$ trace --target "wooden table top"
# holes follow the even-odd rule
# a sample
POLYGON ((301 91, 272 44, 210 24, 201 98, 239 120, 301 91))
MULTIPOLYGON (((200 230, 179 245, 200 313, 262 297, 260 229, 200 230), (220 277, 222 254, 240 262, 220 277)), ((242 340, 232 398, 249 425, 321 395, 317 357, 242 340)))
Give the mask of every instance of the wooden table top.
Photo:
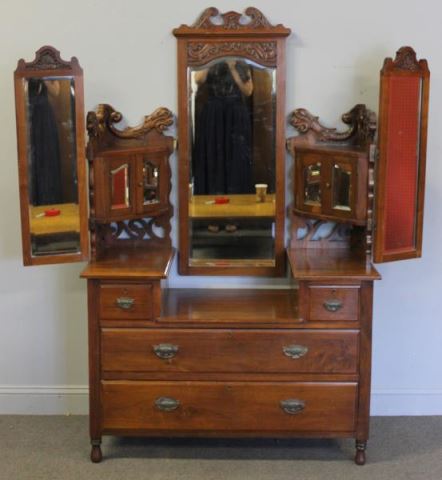
POLYGON ((189 203, 189 218, 227 218, 231 217, 240 218, 271 218, 275 217, 275 194, 266 194, 266 202, 256 202, 256 194, 237 194, 233 195, 194 195, 189 203), (221 197, 229 199, 229 203, 222 204, 206 203, 221 197))
POLYGON ((72 232, 80 232, 80 223, 79 208, 78 204, 70 203, 65 203, 63 204, 58 204, 39 206, 30 206, 29 216, 30 218, 30 231, 32 235, 43 235, 72 232), (54 217, 41 215, 48 209, 60 209, 60 214, 54 217))

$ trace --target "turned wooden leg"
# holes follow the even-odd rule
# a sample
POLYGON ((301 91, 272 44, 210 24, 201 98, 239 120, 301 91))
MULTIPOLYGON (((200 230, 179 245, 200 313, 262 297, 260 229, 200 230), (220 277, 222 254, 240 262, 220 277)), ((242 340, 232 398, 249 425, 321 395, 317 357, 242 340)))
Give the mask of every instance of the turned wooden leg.
POLYGON ((355 447, 356 445, 355 463, 358 465, 364 465, 366 461, 366 455, 365 453, 367 442, 365 441, 356 440, 356 442, 355 447))
POLYGON ((91 453, 90 457, 92 462, 95 463, 100 463, 102 459, 101 442, 101 440, 92 440, 91 443, 92 448, 91 449, 91 453))

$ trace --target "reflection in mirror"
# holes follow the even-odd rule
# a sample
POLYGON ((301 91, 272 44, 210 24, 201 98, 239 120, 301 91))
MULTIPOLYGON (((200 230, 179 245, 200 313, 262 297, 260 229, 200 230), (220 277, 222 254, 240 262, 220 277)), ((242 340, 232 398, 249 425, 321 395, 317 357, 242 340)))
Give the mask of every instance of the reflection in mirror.
POLYGON ((190 264, 195 265, 211 259, 266 259, 272 262, 274 258, 275 176, 276 69, 262 66, 248 59, 233 57, 223 57, 200 67, 188 68, 189 84, 189 110, 192 142, 191 153, 189 213, 191 224, 190 264), (257 203, 255 184, 267 184, 266 197, 257 203))
POLYGON ((158 193, 159 179, 159 168, 147 160, 144 160, 143 167, 143 204, 146 205, 155 203, 159 203, 158 193))
POLYGON ((338 210, 349 211, 351 210, 350 204, 351 196, 351 175, 352 173, 350 169, 344 165, 334 164, 332 174, 333 196, 333 208, 338 210))
POLYGON ((74 253, 80 251, 80 227, 76 165, 77 159, 75 121, 75 97, 74 78, 68 77, 47 76, 23 79, 23 88, 25 93, 27 141, 28 176, 31 243, 31 255, 36 256, 57 253, 74 253))
POLYGON ((317 162, 316 164, 312 164, 305 166, 304 171, 304 203, 307 205, 314 205, 321 206, 321 163, 317 162))
POLYGON ((112 210, 124 209, 130 207, 129 186, 129 166, 127 163, 121 165, 114 169, 110 171, 111 177, 111 206, 112 210))

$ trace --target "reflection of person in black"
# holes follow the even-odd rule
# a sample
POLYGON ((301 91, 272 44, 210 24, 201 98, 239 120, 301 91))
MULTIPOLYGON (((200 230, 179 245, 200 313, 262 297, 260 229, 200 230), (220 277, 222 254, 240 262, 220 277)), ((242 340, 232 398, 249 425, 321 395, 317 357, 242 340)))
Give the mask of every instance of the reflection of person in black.
POLYGON ((60 150, 57 123, 50 102, 49 96, 57 96, 60 90, 60 86, 57 80, 44 80, 32 78, 28 84, 30 135, 31 182, 32 188, 31 203, 36 206, 62 203, 60 150))
POLYGON ((194 194, 207 195, 253 193, 252 171, 251 116, 245 100, 253 93, 253 86, 250 69, 244 61, 227 60, 216 63, 209 68, 196 72, 195 81, 198 86, 197 98, 203 89, 207 90, 207 100, 200 105, 196 104, 196 122, 193 159, 194 194))

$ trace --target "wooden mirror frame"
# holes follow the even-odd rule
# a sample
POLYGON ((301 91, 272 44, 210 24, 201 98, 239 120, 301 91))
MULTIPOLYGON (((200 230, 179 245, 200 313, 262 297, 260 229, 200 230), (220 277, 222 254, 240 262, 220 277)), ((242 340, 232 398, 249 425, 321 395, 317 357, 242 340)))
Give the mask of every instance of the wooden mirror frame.
POLYGON ((17 130, 18 158, 19 186, 22 239, 23 259, 24 266, 46 264, 67 263, 87 260, 89 255, 88 216, 87 203, 85 145, 83 72, 76 57, 72 57, 69 62, 61 59, 59 51, 50 46, 43 46, 36 53, 35 59, 31 62, 20 59, 14 74, 17 130), (33 256, 31 249, 31 240, 29 206, 29 188, 28 159, 28 135, 26 117, 26 103, 22 83, 24 79, 48 77, 51 76, 67 76, 72 77, 75 87, 75 131, 78 197, 80 228, 80 244, 78 253, 64 253, 33 256))
POLYGON ((215 8, 211 7, 205 10, 192 26, 182 25, 173 31, 178 41, 178 126, 179 180, 179 273, 183 275, 242 275, 265 276, 283 276, 285 272, 284 230, 285 210, 285 77, 286 72, 285 59, 285 38, 292 32, 281 24, 273 26, 258 9, 251 7, 245 10, 244 14, 232 11, 222 14, 215 8), (226 54, 251 60, 265 66, 275 68, 276 73, 275 158, 275 190, 276 194, 275 211, 275 249, 274 266, 255 266, 248 261, 240 262, 236 265, 220 260, 220 265, 210 266, 189 266, 189 188, 190 154, 188 90, 187 70, 189 66, 200 66, 226 54))

